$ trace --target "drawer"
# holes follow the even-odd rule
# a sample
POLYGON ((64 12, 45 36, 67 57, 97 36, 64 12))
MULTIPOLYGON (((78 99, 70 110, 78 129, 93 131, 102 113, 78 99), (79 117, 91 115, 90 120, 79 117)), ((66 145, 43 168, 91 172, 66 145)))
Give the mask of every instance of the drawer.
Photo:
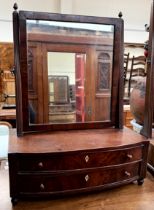
POLYGON ((42 193, 49 192, 51 193, 63 191, 68 191, 72 190, 89 188, 108 185, 109 184, 117 184, 130 179, 132 182, 132 178, 137 179, 138 179, 139 175, 139 167, 140 163, 137 163, 133 164, 128 164, 126 165, 108 169, 99 169, 76 171, 62 173, 48 174, 41 174, 37 173, 33 174, 22 174, 18 175, 18 184, 19 184, 18 188, 21 194, 26 193, 42 193))
POLYGON ((19 159, 19 170, 22 171, 45 171, 56 170, 54 171, 61 170, 69 170, 87 168, 99 167, 103 167, 112 165, 116 165, 136 161, 138 161, 142 159, 142 152, 143 148, 142 146, 138 146, 138 147, 129 148, 114 150, 104 151, 96 150, 89 152, 72 152, 53 154, 37 154, 29 155, 31 154, 20 155, 18 159, 19 159))

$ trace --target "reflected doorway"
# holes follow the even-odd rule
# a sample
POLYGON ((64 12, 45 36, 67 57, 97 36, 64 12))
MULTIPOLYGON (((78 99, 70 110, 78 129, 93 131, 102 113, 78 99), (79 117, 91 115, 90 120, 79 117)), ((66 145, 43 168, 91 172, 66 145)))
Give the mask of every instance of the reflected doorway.
POLYGON ((85 82, 86 55, 86 54, 82 53, 60 52, 48 52, 47 58, 48 62, 48 78, 49 100, 49 123, 57 123, 78 122, 84 122, 85 120, 85 82))

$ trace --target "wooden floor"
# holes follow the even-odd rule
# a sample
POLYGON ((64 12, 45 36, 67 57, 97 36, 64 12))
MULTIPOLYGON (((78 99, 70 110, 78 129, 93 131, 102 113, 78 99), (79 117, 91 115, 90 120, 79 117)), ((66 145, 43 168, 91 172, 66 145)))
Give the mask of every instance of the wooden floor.
POLYGON ((36 201, 19 201, 15 207, 12 207, 9 196, 9 185, 8 170, 4 170, 4 166, 0 171, 0 210, 154 210, 154 178, 148 173, 144 183, 141 187, 134 183, 122 187, 98 193, 88 195, 63 198, 63 199, 52 200, 36 201))

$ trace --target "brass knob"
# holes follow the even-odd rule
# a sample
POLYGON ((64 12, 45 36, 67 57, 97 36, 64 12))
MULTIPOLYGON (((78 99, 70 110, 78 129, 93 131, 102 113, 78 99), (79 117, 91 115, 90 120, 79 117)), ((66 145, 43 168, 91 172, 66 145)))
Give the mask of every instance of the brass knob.
POLYGON ((38 163, 39 168, 43 168, 43 163, 41 162, 38 163))
POLYGON ((129 178, 131 174, 129 172, 125 171, 125 176, 126 174, 129 178))
POLYGON ((85 162, 88 162, 89 160, 89 156, 87 154, 85 157, 85 162))
POLYGON ((40 189, 42 190, 46 189, 45 188, 44 184, 40 184, 40 189))
POLYGON ((86 183, 89 179, 89 175, 86 175, 85 178, 86 183))
POLYGON ((129 154, 127 154, 127 157, 131 159, 133 158, 133 155, 129 154))

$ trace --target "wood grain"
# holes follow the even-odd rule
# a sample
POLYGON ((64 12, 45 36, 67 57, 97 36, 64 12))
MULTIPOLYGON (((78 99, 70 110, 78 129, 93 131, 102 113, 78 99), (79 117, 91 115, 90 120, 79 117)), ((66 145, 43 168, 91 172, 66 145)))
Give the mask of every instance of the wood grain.
POLYGON ((101 129, 70 131, 64 131, 26 135, 22 137, 17 137, 15 133, 10 135, 8 161, 9 159, 10 185, 10 195, 14 204, 18 198, 35 197, 40 198, 52 196, 61 197, 59 196, 64 195, 94 191, 98 191, 123 185, 137 180, 138 184, 142 184, 144 180, 146 172, 146 164, 149 141, 144 137, 127 128, 123 131, 118 129, 101 129))
POLYGON ((123 130, 115 129, 109 128, 111 129, 94 129, 88 130, 64 131, 59 131, 42 133, 36 134, 37 133, 32 134, 28 134, 22 137, 17 137, 15 129, 11 131, 11 137, 9 143, 9 153, 19 152, 22 153, 32 153, 59 152, 63 152, 85 150, 96 149, 109 148, 111 149, 115 147, 122 147, 133 144, 141 143, 141 141, 145 142, 148 140, 142 136, 127 128, 123 130))
POLYGON ((142 186, 139 186, 135 183, 133 183, 123 187, 117 188, 103 192, 83 195, 70 197, 61 198, 53 200, 21 201, 13 208, 9 197, 9 179, 7 170, 0 170, 0 208, 4 210, 30 210, 28 209, 35 210, 73 210, 124 210, 122 209, 129 210, 143 210, 147 209, 149 210, 153 210, 154 202, 154 178, 148 173, 144 183, 142 186))

